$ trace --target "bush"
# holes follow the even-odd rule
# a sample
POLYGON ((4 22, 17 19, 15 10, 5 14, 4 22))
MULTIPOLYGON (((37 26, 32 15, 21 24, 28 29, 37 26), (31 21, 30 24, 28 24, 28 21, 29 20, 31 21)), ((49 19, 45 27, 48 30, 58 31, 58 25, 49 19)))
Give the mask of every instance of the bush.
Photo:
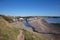
POLYGON ((7 21, 10 23, 14 21, 13 20, 11 17, 3 15, 0 15, 2 17, 7 21))

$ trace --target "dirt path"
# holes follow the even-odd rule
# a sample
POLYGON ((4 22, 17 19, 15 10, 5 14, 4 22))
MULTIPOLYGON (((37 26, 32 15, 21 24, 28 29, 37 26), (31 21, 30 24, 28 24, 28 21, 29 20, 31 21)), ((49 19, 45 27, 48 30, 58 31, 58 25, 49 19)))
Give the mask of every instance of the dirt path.
POLYGON ((20 32, 18 36, 17 35, 17 40, 24 40, 24 38, 23 31, 21 29, 20 32))

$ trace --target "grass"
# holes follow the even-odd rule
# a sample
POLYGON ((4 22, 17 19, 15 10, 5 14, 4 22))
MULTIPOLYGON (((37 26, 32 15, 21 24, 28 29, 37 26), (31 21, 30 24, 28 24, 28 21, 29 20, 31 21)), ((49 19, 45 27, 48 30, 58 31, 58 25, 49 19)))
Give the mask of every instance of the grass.
POLYGON ((47 40, 49 39, 43 36, 38 34, 38 35, 34 33, 30 32, 26 30, 23 30, 23 32, 25 36, 25 40, 47 40))
POLYGON ((17 38, 18 32, 19 34, 19 29, 12 26, 6 21, 5 20, 3 17, 0 17, 0 40, 16 40, 17 38))
POLYGON ((10 23, 13 22, 13 17, 9 16, 2 15, 0 16, 4 18, 2 19, 4 19, 10 23))

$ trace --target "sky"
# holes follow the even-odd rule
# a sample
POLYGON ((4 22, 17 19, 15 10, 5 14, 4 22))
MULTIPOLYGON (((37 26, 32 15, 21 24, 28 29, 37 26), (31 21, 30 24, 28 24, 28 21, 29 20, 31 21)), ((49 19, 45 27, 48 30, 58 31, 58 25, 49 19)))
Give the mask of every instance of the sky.
POLYGON ((10 15, 15 16, 60 16, 60 0, 0 0, 0 14, 10 15))

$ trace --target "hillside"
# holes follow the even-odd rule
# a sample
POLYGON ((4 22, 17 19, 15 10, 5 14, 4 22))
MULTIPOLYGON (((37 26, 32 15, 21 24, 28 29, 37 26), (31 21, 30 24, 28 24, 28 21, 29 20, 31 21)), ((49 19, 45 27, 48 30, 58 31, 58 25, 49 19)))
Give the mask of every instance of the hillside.
POLYGON ((45 37, 44 36, 34 32, 26 31, 28 30, 23 30, 23 33, 25 37, 25 40, 52 40, 50 39, 49 39, 45 37))
POLYGON ((8 21, 7 21, 1 17, 0 18, 0 40, 16 40, 16 38, 19 32, 19 29, 16 28, 9 24, 8 21))
MULTIPOLYGON (((0 40, 18 40, 17 38, 19 35, 20 37, 21 31, 24 32, 21 34, 24 36, 24 40, 48 40, 47 38, 39 34, 37 34, 33 32, 27 31, 29 30, 17 28, 17 25, 16 27, 13 25, 10 24, 12 23, 8 22, 12 20, 7 20, 11 18, 7 18, 7 19, 6 21, 6 17, 4 17, 0 16, 0 40), (20 31, 18 30, 22 30, 20 31)), ((22 36, 21 37, 22 39, 18 39, 21 40, 23 40, 23 39, 22 36)), ((20 24, 20 26, 21 26, 21 25, 20 24)))

